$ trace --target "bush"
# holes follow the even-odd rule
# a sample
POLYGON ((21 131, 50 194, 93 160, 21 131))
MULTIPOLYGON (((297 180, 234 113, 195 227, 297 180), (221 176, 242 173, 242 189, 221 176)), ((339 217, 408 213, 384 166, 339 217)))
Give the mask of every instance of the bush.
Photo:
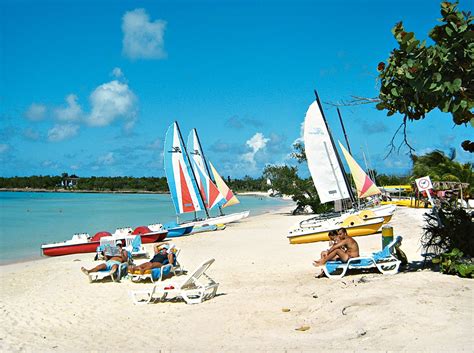
POLYGON ((471 258, 474 254, 474 224, 472 220, 472 216, 454 203, 443 203, 440 208, 434 207, 432 214, 426 214, 425 217, 427 224, 424 228, 424 233, 421 240, 421 244, 426 251, 433 253, 437 256, 433 259, 433 263, 440 264, 440 268, 441 272, 449 274, 457 274, 463 277, 472 277, 474 273, 474 265, 471 258))
POLYGON ((467 277, 474 278, 474 264, 471 258, 463 258, 463 253, 458 249, 456 248, 451 251, 444 253, 433 259, 433 263, 439 264, 441 272, 447 274, 452 274, 457 275, 461 277, 467 277))

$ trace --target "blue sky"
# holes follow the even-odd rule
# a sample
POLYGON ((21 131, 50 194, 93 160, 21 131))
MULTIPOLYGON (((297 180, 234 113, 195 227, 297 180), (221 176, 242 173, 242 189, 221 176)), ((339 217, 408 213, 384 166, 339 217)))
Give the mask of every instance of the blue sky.
MULTIPOLYGON (((192 128, 197 128, 206 154, 223 176, 260 176, 265 164, 295 163, 289 156, 293 142, 302 136, 301 126, 307 109, 314 99, 313 89, 318 89, 335 139, 344 140, 335 108, 327 103, 351 100, 351 95, 377 97, 377 63, 386 59, 396 43, 389 30, 400 20, 422 40, 440 17, 438 0, 367 1, 224 1, 104 1, 76 0, 50 1, 0 0, 0 176, 58 175, 64 172, 81 176, 164 176, 162 152, 165 131, 175 119, 179 122, 185 139, 192 128)), ((405 174, 411 168, 406 147, 384 159, 389 141, 401 122, 401 116, 388 117, 371 105, 341 108, 354 156, 363 165, 362 150, 367 154, 373 167, 382 173, 405 174)), ((458 161, 472 161, 472 156, 459 148, 460 142, 472 136, 472 127, 455 127, 449 115, 434 110, 425 120, 409 124, 409 139, 419 155, 431 150, 456 148, 458 161)), ((470 1, 460 1, 460 9, 473 10, 470 1)))

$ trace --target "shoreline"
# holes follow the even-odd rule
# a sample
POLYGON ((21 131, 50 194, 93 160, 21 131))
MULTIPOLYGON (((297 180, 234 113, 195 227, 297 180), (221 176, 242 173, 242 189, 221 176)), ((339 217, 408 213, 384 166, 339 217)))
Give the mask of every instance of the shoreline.
MULTIPOLYGON (((32 254, 24 258, 0 261, 0 267, 18 264, 22 264, 29 263, 36 261, 42 261, 53 258, 61 257, 63 256, 56 256, 52 257, 50 256, 46 256, 42 254, 41 248, 38 249, 39 256, 32 255, 32 254)), ((296 207, 288 204, 278 206, 272 206, 268 208, 263 208, 255 213, 250 212, 248 218, 252 218, 261 216, 266 214, 273 213, 286 212, 287 209, 296 207)), ((193 236, 198 236, 199 234, 191 234, 186 237, 193 236)), ((170 238, 165 241, 172 241, 176 238, 170 238)), ((232 224, 232 223, 227 226, 233 226, 239 222, 232 224)), ((93 253, 85 253, 88 254, 95 254, 93 253)), ((251 195, 244 195, 247 196, 253 196, 251 195)), ((281 199, 286 202, 287 200, 281 199)), ((58 240, 59 243, 62 240, 58 240)))
MULTIPOLYGON (((50 190, 52 189, 30 188, 0 188, 0 192, 26 192, 49 193, 93 193, 116 194, 170 194, 169 191, 157 191, 135 190, 118 190, 114 191, 98 190, 74 190, 58 189, 50 190)), ((244 192, 235 192, 236 195, 247 196, 259 196, 272 197, 265 192, 255 191, 246 191, 244 192)))

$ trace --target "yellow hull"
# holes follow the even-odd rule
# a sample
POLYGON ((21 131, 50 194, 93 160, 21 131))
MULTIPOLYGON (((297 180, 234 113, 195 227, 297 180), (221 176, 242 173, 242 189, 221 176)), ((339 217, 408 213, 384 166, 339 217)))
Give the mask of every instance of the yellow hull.
POLYGON ((382 216, 378 216, 374 214, 370 211, 363 211, 358 215, 361 217, 365 220, 370 220, 381 217, 384 219, 383 224, 387 224, 391 219, 393 215, 393 214, 386 215, 382 216))
MULTIPOLYGON (((348 235, 352 237, 368 235, 376 233, 380 228, 383 225, 384 221, 380 221, 375 223, 367 221, 358 222, 355 217, 360 218, 356 216, 350 216, 341 224, 334 228, 335 230, 341 227, 346 228, 348 235), (350 225, 352 223, 359 223, 359 224, 350 225)), ((313 233, 310 232, 306 234, 301 235, 297 235, 289 237, 290 244, 299 244, 316 242, 329 240, 328 233, 331 229, 327 229, 322 231, 316 231, 313 233)))
POLYGON ((398 206, 416 208, 429 208, 433 207, 427 202, 416 200, 411 199, 411 200, 405 199, 407 200, 404 200, 383 201, 380 203, 383 205, 393 204, 398 206))

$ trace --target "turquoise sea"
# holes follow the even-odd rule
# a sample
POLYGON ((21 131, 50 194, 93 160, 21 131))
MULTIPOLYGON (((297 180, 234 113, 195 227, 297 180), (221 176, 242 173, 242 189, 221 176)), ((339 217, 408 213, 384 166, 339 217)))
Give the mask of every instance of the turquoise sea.
MULTIPOLYGON (((112 233, 119 227, 134 227, 156 223, 165 223, 176 219, 173 205, 169 194, 118 194, 82 193, 14 192, 0 192, 0 265, 15 262, 41 258, 41 244, 62 241, 71 238, 74 233, 89 233, 91 236, 100 231, 108 231, 112 233)), ((264 213, 269 210, 281 207, 289 204, 290 202, 275 198, 252 196, 239 196, 240 203, 224 210, 226 214, 250 209, 250 216, 264 213)), ((182 220, 193 218, 192 214, 182 220)))

